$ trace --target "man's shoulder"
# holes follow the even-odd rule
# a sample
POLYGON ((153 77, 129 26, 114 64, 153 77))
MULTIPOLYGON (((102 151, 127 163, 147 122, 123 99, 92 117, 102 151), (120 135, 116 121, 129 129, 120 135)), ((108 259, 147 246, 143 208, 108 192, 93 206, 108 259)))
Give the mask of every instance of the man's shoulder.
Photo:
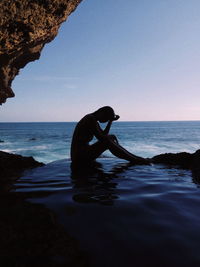
POLYGON ((91 121, 95 121, 95 116, 92 114, 88 114, 86 115, 81 119, 83 120, 86 121, 84 120, 91 121))
POLYGON ((81 119, 77 125, 78 126, 89 125, 87 126, 91 125, 94 125, 96 122, 95 116, 92 114, 88 114, 86 115, 81 119))

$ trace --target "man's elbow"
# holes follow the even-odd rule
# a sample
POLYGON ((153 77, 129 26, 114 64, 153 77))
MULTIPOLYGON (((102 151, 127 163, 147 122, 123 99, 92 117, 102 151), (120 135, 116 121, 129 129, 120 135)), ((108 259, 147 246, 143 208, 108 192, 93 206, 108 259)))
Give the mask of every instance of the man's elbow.
POLYGON ((107 141, 108 137, 108 135, 106 134, 102 134, 97 137, 98 140, 103 142, 107 141))

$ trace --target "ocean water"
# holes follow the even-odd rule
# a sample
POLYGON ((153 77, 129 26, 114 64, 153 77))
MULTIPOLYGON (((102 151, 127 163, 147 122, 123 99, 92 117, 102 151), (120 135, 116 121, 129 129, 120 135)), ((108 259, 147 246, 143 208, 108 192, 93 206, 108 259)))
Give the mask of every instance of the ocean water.
MULTIPOLYGON (((200 144, 200 121, 175 121, 171 122, 114 122, 111 129, 111 133, 117 136, 121 145, 134 154, 144 157, 151 157, 161 153, 172 152, 174 153, 184 151, 189 152, 193 152, 199 148, 200 144)), ((70 144, 74 128, 77 123, 71 122, 63 122, 59 123, 0 123, 0 150, 8 152, 20 154, 24 156, 32 156, 37 160, 46 163, 70 157, 70 144)), ((109 152, 105 152, 104 156, 109 157, 113 157, 109 152)))
MULTIPOLYGON (((49 164, 42 167, 26 171, 22 177, 16 181, 12 188, 4 188, 12 193, 21 195, 24 200, 33 203, 40 203, 55 213, 59 222, 64 226, 65 230, 77 240, 80 247, 86 254, 92 267, 108 267, 112 266, 121 267, 152 267, 195 267, 200 266, 200 256, 199 252, 200 236, 199 226, 200 222, 200 177, 192 177, 191 171, 158 164, 146 166, 131 166, 128 162, 114 157, 108 153, 98 160, 98 164, 87 170, 81 170, 77 172, 71 169, 69 156, 71 139, 75 123, 0 123, 0 150, 17 153, 27 156, 33 156, 38 160, 49 164)), ((167 152, 178 152, 182 151, 193 152, 200 148, 200 121, 190 121, 186 122, 114 122, 111 132, 117 135, 120 143, 130 151, 139 156, 148 157, 167 152)), ((62 262, 63 258, 57 255, 58 265, 62 262)))

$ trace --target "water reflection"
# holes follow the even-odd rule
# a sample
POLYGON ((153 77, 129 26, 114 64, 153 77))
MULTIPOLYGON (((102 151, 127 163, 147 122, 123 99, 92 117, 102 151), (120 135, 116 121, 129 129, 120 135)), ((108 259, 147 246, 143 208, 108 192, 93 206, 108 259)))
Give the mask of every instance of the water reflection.
POLYGON ((111 168, 105 168, 105 166, 98 162, 94 162, 94 163, 87 166, 75 166, 71 165, 71 176, 73 187, 75 192, 73 196, 73 201, 81 203, 98 203, 104 205, 113 205, 115 200, 119 198, 117 191, 117 187, 118 183, 116 178, 131 166, 130 163, 119 163, 115 165, 111 168))
POLYGON ((199 189, 200 185, 200 166, 198 166, 195 168, 193 167, 192 169, 188 168, 186 168, 176 165, 177 166, 165 164, 156 164, 155 166, 161 167, 160 168, 161 170, 168 173, 170 178, 172 173, 173 175, 173 173, 179 178, 176 178, 176 180, 180 179, 180 181, 181 181, 183 177, 187 176, 191 177, 191 182, 195 184, 199 189))

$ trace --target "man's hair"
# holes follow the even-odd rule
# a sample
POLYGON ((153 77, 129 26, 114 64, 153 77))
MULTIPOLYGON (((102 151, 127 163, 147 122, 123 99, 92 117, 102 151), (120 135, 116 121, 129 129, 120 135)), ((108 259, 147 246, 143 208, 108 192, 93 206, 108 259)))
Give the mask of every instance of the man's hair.
POLYGON ((115 115, 115 113, 113 109, 109 106, 106 106, 102 107, 96 111, 94 112, 97 113, 104 113, 108 118, 113 119, 115 115))

